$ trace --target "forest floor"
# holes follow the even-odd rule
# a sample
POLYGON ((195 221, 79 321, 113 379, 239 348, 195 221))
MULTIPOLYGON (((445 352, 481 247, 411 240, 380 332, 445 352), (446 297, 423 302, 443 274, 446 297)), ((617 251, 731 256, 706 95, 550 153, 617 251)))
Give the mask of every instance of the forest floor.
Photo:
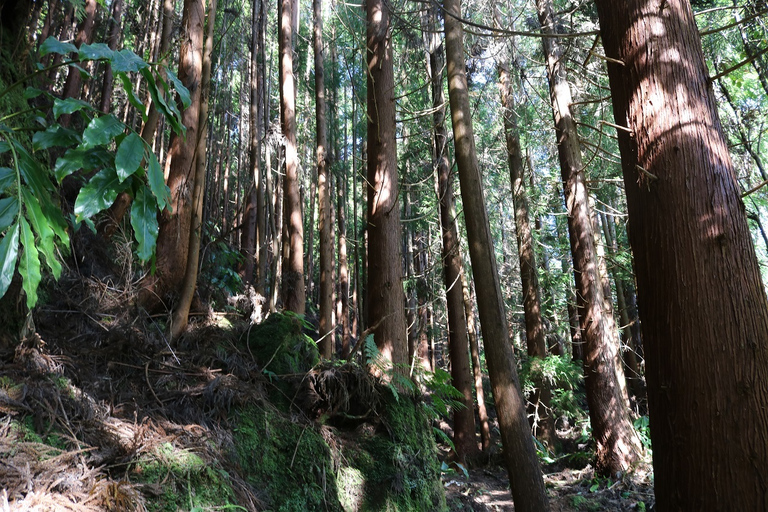
MULTIPOLYGON (((236 350, 232 330, 220 326, 244 320, 211 311, 199 318, 181 344, 170 348, 155 318, 125 305, 133 299, 125 295, 128 284, 109 280, 100 272, 89 268, 87 276, 69 276, 50 286, 47 302, 37 310, 21 345, 0 331, 0 511, 31 510, 95 511, 100 510, 154 510, 152 502, 172 491, 181 495, 172 510, 218 510, 222 507, 194 507, 189 488, 194 479, 204 480, 208 494, 221 493, 228 503, 237 503, 241 510, 267 510, 268 495, 244 480, 242 468, 236 467, 220 447, 231 445, 233 433, 227 429, 227 410, 262 399, 269 384, 250 353, 236 350), (221 484, 219 474, 229 475, 226 490, 221 484)), ((654 501, 649 462, 617 481, 595 478, 585 456, 567 456, 543 468, 553 511, 651 511, 654 501)), ((514 511, 506 473, 496 456, 486 466, 464 471, 444 470, 442 481, 450 511, 514 511)))

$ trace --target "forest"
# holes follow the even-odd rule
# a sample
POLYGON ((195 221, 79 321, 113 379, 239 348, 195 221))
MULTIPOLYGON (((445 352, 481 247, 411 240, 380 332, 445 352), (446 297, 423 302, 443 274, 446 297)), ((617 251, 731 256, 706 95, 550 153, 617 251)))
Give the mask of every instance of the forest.
POLYGON ((276 0, 0 0, 0 510, 5 511, 611 511, 768 511, 768 0, 276 0))

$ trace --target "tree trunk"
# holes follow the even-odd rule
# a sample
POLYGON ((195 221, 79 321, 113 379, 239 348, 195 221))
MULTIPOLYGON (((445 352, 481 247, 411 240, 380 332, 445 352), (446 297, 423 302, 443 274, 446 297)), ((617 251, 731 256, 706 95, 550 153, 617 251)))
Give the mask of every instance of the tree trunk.
POLYGON ((366 5, 367 26, 366 39, 368 74, 367 72, 368 154, 367 170, 368 296, 368 325, 377 326, 374 331, 374 340, 383 358, 394 365, 408 365, 408 356, 402 275, 401 230, 395 125, 394 77, 389 4, 381 0, 369 0, 366 5))
MULTIPOLYGON (((74 42, 75 46, 79 49, 82 44, 87 44, 91 38, 97 10, 97 0, 85 0, 85 16, 78 26, 77 35, 74 42)), ((62 94, 62 98, 79 98, 81 93, 81 87, 82 83, 81 79, 80 70, 74 66, 70 66, 69 70, 62 94)), ((64 114, 58 119, 62 126, 68 127, 72 118, 72 114, 64 114)))
POLYGON ((655 477, 655 492, 659 510, 765 510, 768 484, 768 398, 768 306, 736 178, 720 122, 690 3, 686 0, 668 0, 661 5, 647 0, 596 1, 606 55, 624 64, 608 64, 616 124, 626 128, 618 130, 630 226, 630 243, 634 253, 640 311, 642 323, 655 477))
MULTIPOLYGON (((547 355, 546 334, 542 318, 540 294, 527 197, 523 172, 523 162, 518 129, 514 107, 508 65, 504 60, 499 60, 498 65, 502 109, 515 219, 516 237, 520 267, 527 346, 527 353, 531 360, 532 367, 547 355)), ((551 389, 542 376, 535 372, 534 383, 536 388, 529 400, 529 413, 538 439, 550 449, 556 452, 558 443, 555 429, 554 418, 551 412, 551 389)))
POLYGON ((293 29, 292 25, 293 7, 293 0, 280 0, 280 30, 279 35, 281 122, 285 145, 285 175, 283 181, 283 222, 288 236, 283 251, 282 274, 282 291, 283 305, 285 309, 303 315, 305 310, 305 293, 303 251, 303 227, 298 172, 298 158, 296 140, 295 96, 296 92, 293 71, 293 29))
POLYGON ((189 250, 179 303, 174 311, 170 339, 175 339, 179 337, 187 326, 190 307, 193 299, 197 281, 202 225, 203 203, 206 168, 206 154, 209 96, 211 76, 211 59, 217 4, 217 0, 209 0, 207 17, 206 36, 202 54, 203 58, 200 88, 201 92, 198 129, 199 134, 195 150, 194 163, 195 170, 192 200, 192 211, 189 238, 189 250))
POLYGON ((569 234, 576 281, 576 292, 584 350, 583 356, 585 384, 592 429, 596 445, 596 459, 595 468, 598 474, 611 475, 628 470, 637 459, 641 447, 628 414, 629 405, 617 374, 616 362, 618 350, 617 339, 608 329, 602 283, 598 265, 594 234, 576 124, 570 110, 571 96, 559 43, 554 28, 555 24, 552 0, 536 0, 542 34, 550 36, 542 39, 547 63, 550 91, 568 219, 569 234))
MULTIPOLYGON (((122 16, 123 0, 114 0, 112 7, 111 16, 109 24, 109 30, 108 47, 114 51, 117 47, 119 42, 122 16)), ((111 65, 108 61, 105 65, 104 75, 101 89, 100 108, 102 112, 110 112, 113 87, 113 74, 111 65)))
POLYGON ((172 134, 169 153, 169 171, 168 184, 171 194, 172 210, 161 213, 157 246, 157 275, 148 278, 139 300, 150 310, 155 310, 162 302, 167 309, 180 291, 188 259, 195 171, 195 157, 198 139, 201 135, 199 124, 200 117, 204 12, 202 0, 185 0, 182 21, 182 40, 178 77, 189 91, 191 103, 182 113, 182 123, 186 129, 185 134, 172 134))
POLYGON ((322 0, 313 0, 314 24, 313 38, 315 75, 316 107, 316 155, 318 194, 318 215, 320 280, 319 291, 319 348, 321 356, 327 359, 332 357, 334 348, 333 323, 333 281, 332 277, 333 263, 333 243, 331 232, 330 170, 326 156, 328 149, 327 124, 325 94, 323 43, 322 33, 323 27, 322 0))
POLYGON ((473 272, 478 291, 477 299, 489 370, 500 428, 505 460, 516 510, 543 512, 550 508, 525 412, 525 404, 521 392, 513 353, 509 341, 509 333, 500 285, 480 173, 477 161, 471 118, 463 43, 463 28, 457 18, 461 18, 461 0, 444 0, 445 22, 448 86, 457 162, 473 272))

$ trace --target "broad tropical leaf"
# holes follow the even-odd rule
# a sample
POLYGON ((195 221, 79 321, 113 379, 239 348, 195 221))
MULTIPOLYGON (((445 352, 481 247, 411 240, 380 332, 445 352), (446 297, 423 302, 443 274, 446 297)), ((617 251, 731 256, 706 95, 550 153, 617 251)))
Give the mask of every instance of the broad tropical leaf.
POLYGON ((181 100, 182 104, 185 109, 189 107, 191 103, 191 99, 189 91, 182 83, 171 69, 167 69, 166 73, 168 78, 173 84, 181 100))
POLYGON ((148 261, 154 253, 158 234, 157 209, 157 205, 153 193, 146 187, 141 187, 137 192, 131 207, 131 222, 138 245, 137 254, 142 262, 148 261))
POLYGON ((35 133, 33 137, 33 148, 35 151, 47 149, 54 146, 69 147, 80 143, 80 137, 78 133, 60 125, 56 124, 50 126, 44 131, 35 133))
POLYGON ((109 48, 109 46, 103 43, 96 43, 92 44, 82 44, 78 52, 80 59, 87 60, 92 60, 113 59, 115 51, 109 48))
POLYGON ((31 223, 32 227, 39 237, 38 248, 43 254, 47 265, 56 279, 60 277, 62 269, 61 264, 56 256, 56 250, 54 242, 54 232, 51 226, 57 223, 59 219, 51 219, 44 214, 38 201, 25 186, 22 190, 27 217, 31 223))
POLYGON ((130 104, 139 112, 141 116, 143 121, 147 121, 147 114, 146 109, 141 101, 136 97, 134 92, 132 83, 129 78, 125 73, 121 72, 116 73, 122 84, 127 94, 130 104))
POLYGON ((82 187, 75 202, 74 212, 78 221, 91 217, 109 207, 115 200, 119 192, 125 190, 130 182, 128 181, 121 183, 115 170, 110 168, 106 168, 97 173, 86 185, 82 187))
POLYGON ((0 199, 0 232, 2 232, 14 223, 19 212, 19 204, 18 197, 14 195, 9 197, 0 199))
POLYGON ((83 144, 87 146, 105 145, 118 135, 120 135, 125 129, 125 125, 113 115, 109 114, 100 117, 94 118, 83 132, 83 144))
POLYGON ((138 72, 142 69, 149 67, 147 63, 132 51, 127 49, 123 49, 114 53, 111 60, 112 69, 116 73, 138 72))
POLYGON ((40 46, 39 50, 40 58, 50 53, 54 53, 64 55, 74 52, 77 52, 77 48, 73 44, 60 41, 54 37, 48 37, 40 46))
POLYGON ((103 167, 111 167, 113 163, 112 156, 107 150, 102 147, 86 147, 80 146, 68 150, 65 154, 58 159, 54 167, 54 172, 56 179, 60 182, 67 176, 82 169, 88 171, 103 167))
POLYGON ((81 110, 93 111, 94 109, 91 105, 84 101, 72 98, 60 99, 56 98, 54 101, 53 111, 54 119, 58 119, 62 114, 71 114, 81 110))
POLYGON ((13 185, 16 181, 16 174, 14 170, 10 168, 6 167, 0 167, 0 193, 6 190, 13 185))
POLYGON ((16 265, 18 253, 19 231, 19 225, 17 222, 6 234, 0 241, 0 297, 4 296, 8 289, 12 280, 16 265))
POLYGON ((19 263, 19 271, 22 277, 22 285, 27 297, 26 303, 28 308, 32 309, 35 305, 38 299, 37 292, 38 287, 41 280, 40 263, 33 233, 28 223, 24 217, 20 217, 21 237, 21 244, 23 248, 19 263))
POLYGON ((149 162, 147 172, 148 181, 152 192, 157 201, 160 210, 167 208, 165 207, 171 208, 170 201, 170 190, 165 182, 163 172, 156 156, 153 152, 149 152, 149 162))
POLYGON ((115 158, 115 166, 118 177, 121 182, 137 171, 141 164, 144 157, 144 141, 135 132, 131 132, 119 145, 115 158))

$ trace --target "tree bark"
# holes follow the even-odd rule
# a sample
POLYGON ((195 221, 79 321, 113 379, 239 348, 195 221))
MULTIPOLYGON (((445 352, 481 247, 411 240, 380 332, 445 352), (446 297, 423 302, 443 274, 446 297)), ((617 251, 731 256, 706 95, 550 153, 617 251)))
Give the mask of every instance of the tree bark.
POLYGON ((367 163, 368 303, 368 325, 375 326, 374 340, 383 358, 394 365, 408 365, 408 356, 402 275, 401 227, 395 125, 394 77, 389 4, 383 0, 371 0, 366 3, 367 93, 368 131, 367 147, 368 159, 367 163))
MULTIPOLYGON (((115 50, 119 44, 122 16, 123 0, 115 0, 112 6, 109 29, 108 45, 110 49, 115 50)), ((109 112, 111 109, 111 103, 113 87, 113 74, 111 65, 108 61, 105 65, 104 75, 101 89, 100 108, 101 112, 109 112)))
POLYGON ((542 512, 550 509, 525 411, 525 404, 521 392, 513 353, 509 340, 509 333, 496 263, 480 173, 477 161, 471 118, 463 43, 463 29, 458 19, 462 17, 460 0, 444 0, 448 87, 457 163, 473 272, 478 291, 477 299, 489 370, 511 490, 516 510, 542 512))
POLYGON ((623 64, 608 64, 615 120, 623 129, 618 130, 630 226, 630 243, 634 253, 640 315, 642 323, 655 477, 655 493, 659 510, 765 510, 768 475, 768 306, 736 178, 720 122, 690 3, 686 0, 668 0, 661 4, 647 0, 597 1, 605 55, 623 64))
POLYGON ((324 54, 322 33, 323 27, 322 0, 313 0, 314 22, 313 38, 314 54, 316 103, 316 155, 318 194, 318 214, 320 282, 319 289, 319 348, 321 356, 327 359, 332 357, 334 348, 333 323, 333 243, 331 231, 330 171, 327 158, 328 145, 324 71, 324 54))
POLYGON ((191 222, 189 236, 189 249, 179 302, 174 312, 170 336, 171 340, 178 338, 184 331, 187 325, 190 307, 193 299, 197 281, 202 223, 204 188, 205 188, 207 132, 210 84, 211 80, 211 57, 217 5, 217 0, 209 0, 205 41, 202 56, 200 115, 198 124, 199 134, 195 150, 194 163, 195 170, 192 203, 191 222))
MULTIPOLYGON (((74 43, 78 50, 82 44, 87 44, 91 38, 97 10, 97 0, 85 0, 85 16, 78 26, 77 33, 74 43)), ((81 93, 81 87, 82 83, 81 79, 80 70, 76 67, 70 66, 66 81, 63 88, 62 94, 62 98, 79 98, 81 93)), ((60 117, 59 121, 62 126, 68 127, 71 122, 72 114, 64 114, 60 117)))
POLYGON ((283 220, 287 235, 283 250, 282 273, 282 288, 281 292, 284 309, 303 315, 305 311, 305 293, 303 251, 303 226, 298 174, 298 157, 296 139, 295 96, 296 92, 293 71, 293 31, 292 20, 294 7, 292 0, 280 0, 280 30, 279 34, 281 122, 284 139, 285 157, 285 175, 283 181, 283 220))
POLYGON ((139 301, 151 311, 163 304, 167 309, 179 293, 187 264, 193 203, 192 196, 194 188, 196 147, 198 139, 201 135, 199 123, 200 119, 204 12, 202 0, 184 0, 179 70, 178 77, 189 91, 191 102, 188 108, 182 111, 182 123, 186 129, 185 134, 172 134, 168 156, 169 162, 169 176, 167 182, 171 192, 172 211, 165 210, 160 217, 157 247, 157 274, 147 279, 139 301))
POLYGON ((618 355, 617 339, 608 327, 601 276, 598 267, 597 254, 589 202, 575 120, 570 111, 571 95, 559 42, 556 35, 552 0, 536 0, 542 35, 550 36, 542 39, 546 59, 550 91, 568 219, 569 234, 576 281, 576 292, 583 346, 584 377, 593 436, 596 444, 596 457, 595 468, 598 474, 611 475, 628 470, 638 457, 640 448, 639 442, 628 414, 629 405, 617 374, 616 362, 618 355))

